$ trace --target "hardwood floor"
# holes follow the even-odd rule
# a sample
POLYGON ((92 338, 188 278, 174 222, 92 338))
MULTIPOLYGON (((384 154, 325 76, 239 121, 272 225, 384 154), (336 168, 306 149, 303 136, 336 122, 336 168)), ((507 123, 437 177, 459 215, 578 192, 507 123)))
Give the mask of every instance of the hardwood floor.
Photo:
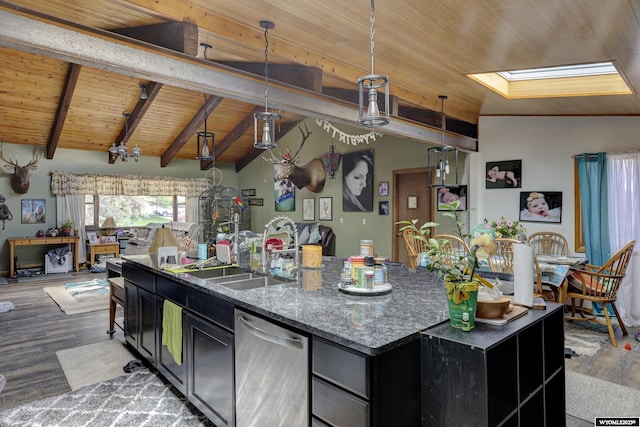
MULTIPOLYGON (((7 313, 0 313, 0 374, 6 377, 7 382, 0 394, 0 411, 36 400, 69 392, 70 388, 66 380, 55 353, 60 350, 111 339, 106 332, 108 328, 108 310, 69 316, 62 312, 46 293, 42 292, 43 287, 76 281, 94 279, 104 274, 73 273, 74 279, 66 278, 23 284, 10 279, 8 285, 0 285, 0 301, 11 301, 17 309, 7 313)), ((640 390, 640 344, 634 338, 636 327, 628 327, 629 335, 618 339, 618 347, 613 347, 607 342, 594 357, 577 357, 565 359, 566 369, 640 390), (628 343, 632 346, 631 352, 623 347, 628 343)), ((594 424, 567 415, 567 427, 586 427, 594 424)), ((124 340, 122 331, 117 327, 113 339, 124 340)), ((118 307, 117 317, 122 318, 122 308, 118 307)))

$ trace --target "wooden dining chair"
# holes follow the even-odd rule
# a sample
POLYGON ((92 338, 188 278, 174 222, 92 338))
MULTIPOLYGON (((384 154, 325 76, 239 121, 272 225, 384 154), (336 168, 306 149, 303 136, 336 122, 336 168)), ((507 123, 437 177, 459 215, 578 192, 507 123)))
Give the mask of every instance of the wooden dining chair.
POLYGON ((602 266, 597 266, 589 264, 585 264, 582 269, 576 270, 568 276, 569 288, 566 297, 571 300, 571 313, 564 316, 567 319, 581 321, 587 320, 602 324, 594 314, 592 308, 583 306, 585 301, 602 304, 609 335, 613 346, 618 347, 607 305, 611 305, 624 336, 628 333, 615 304, 620 284, 626 273, 626 269, 631 257, 636 241, 630 242, 620 250, 602 266))
POLYGON ((421 240, 415 238, 414 236, 419 236, 420 234, 416 231, 412 229, 406 229, 402 231, 402 235, 406 248, 409 259, 410 267, 414 269, 417 267, 417 259, 420 253, 426 251, 426 243, 421 240))
POLYGON ((513 274, 514 270, 514 258, 513 243, 522 243, 516 239, 506 238, 495 238, 496 248, 496 253, 488 257, 488 263, 491 271, 513 274))
POLYGON ((540 297, 546 300, 553 302, 558 302, 560 297, 560 290, 558 287, 548 284, 543 281, 542 269, 537 258, 534 253, 535 280, 534 285, 534 297, 540 297))
POLYGON ((443 234, 433 235, 433 238, 445 242, 443 245, 443 251, 445 255, 443 257, 443 261, 446 262, 453 263, 452 257, 461 258, 471 253, 470 249, 466 242, 461 238, 455 235, 443 234))
POLYGON ((553 232, 534 232, 527 239, 527 243, 531 245, 534 250, 534 254, 543 254, 564 256, 568 256, 568 243, 565 237, 561 234, 553 232))

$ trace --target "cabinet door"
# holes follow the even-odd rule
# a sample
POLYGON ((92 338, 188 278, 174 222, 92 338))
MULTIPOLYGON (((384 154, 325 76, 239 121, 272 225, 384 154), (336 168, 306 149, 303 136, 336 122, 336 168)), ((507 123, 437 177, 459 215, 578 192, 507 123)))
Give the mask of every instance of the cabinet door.
POLYGON ((156 323, 158 326, 158 333, 157 337, 158 343, 157 364, 157 368, 179 391, 185 395, 187 394, 186 385, 187 370, 186 367, 186 335, 185 320, 186 316, 184 310, 183 311, 182 359, 181 365, 177 364, 173 356, 169 351, 167 347, 162 344, 163 322, 163 312, 164 298, 157 298, 156 303, 156 323))
POLYGON ((142 356, 146 358, 155 366, 156 362, 155 358, 156 354, 156 333, 155 310, 155 295, 141 288, 138 288, 139 321, 140 326, 138 338, 138 350, 142 356))
POLYGON ((191 402, 217 425, 233 426, 235 424, 234 415, 235 401, 234 397, 233 366, 233 335, 209 322, 204 321, 188 313, 186 316, 187 346, 188 391, 187 396, 191 402))
POLYGON ((138 348, 139 322, 138 297, 137 286, 126 280, 125 279, 124 294, 124 335, 126 340, 132 347, 136 349, 138 348))

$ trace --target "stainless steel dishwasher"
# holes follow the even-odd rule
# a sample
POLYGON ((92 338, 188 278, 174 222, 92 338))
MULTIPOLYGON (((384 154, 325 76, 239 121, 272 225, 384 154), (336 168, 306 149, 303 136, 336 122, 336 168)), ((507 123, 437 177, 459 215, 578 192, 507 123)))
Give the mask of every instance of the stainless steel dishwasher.
POLYGON ((295 427, 309 425, 309 366, 308 337, 290 331, 265 320, 236 309, 235 314, 236 421, 237 427, 256 426, 264 427, 279 426, 295 427))

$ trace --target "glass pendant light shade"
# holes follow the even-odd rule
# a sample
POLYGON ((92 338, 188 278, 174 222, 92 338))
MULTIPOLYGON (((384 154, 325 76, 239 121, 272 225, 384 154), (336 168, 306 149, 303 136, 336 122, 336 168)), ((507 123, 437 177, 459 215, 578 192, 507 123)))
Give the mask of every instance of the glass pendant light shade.
POLYGON ((207 121, 208 117, 207 108, 207 99, 205 94, 204 97, 204 105, 203 109, 204 125, 204 131, 196 132, 197 140, 197 144, 196 159, 200 160, 204 160, 211 161, 215 160, 214 147, 215 133, 207 131, 207 121))

